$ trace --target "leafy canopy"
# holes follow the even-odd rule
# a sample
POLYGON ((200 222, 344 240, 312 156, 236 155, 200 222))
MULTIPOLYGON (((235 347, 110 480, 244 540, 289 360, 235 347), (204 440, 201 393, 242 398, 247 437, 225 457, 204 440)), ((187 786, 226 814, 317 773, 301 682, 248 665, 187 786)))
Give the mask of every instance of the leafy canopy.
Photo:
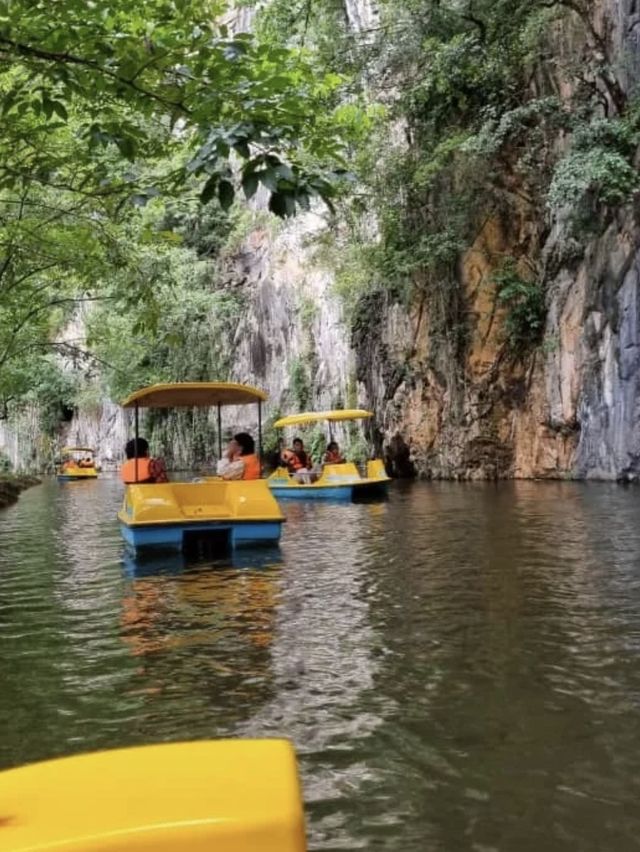
POLYGON ((341 142, 331 127, 318 119, 340 78, 330 74, 317 76, 302 52, 260 41, 245 33, 234 33, 224 24, 225 4, 208 0, 113 0, 108 3, 91 0, 0 0, 0 114, 2 121, 0 168, 0 188, 14 189, 22 180, 52 181, 65 159, 47 144, 48 133, 74 118, 73 135, 83 145, 75 151, 76 163, 84 166, 71 186, 77 192, 127 193, 139 202, 159 192, 197 185, 205 202, 216 194, 224 207, 231 205, 236 190, 231 166, 238 162, 245 196, 251 197, 262 183, 271 195, 271 208, 277 215, 291 215, 315 193, 328 200, 334 191, 329 166, 341 168, 341 142), (131 164, 177 153, 177 160, 156 165, 157 171, 116 168, 98 153, 113 148, 122 160, 131 164))

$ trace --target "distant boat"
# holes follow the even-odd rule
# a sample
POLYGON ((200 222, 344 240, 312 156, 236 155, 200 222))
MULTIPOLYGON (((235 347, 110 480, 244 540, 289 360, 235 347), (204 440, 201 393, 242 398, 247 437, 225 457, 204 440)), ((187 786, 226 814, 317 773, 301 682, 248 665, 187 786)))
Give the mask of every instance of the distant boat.
MULTIPOLYGON (((268 479, 269 488, 278 499, 316 499, 350 501, 357 497, 385 496, 390 478, 387 476, 382 459, 368 460, 366 476, 361 476, 355 464, 347 462, 325 464, 316 479, 313 474, 308 476, 308 481, 300 481, 305 479, 291 474, 286 466, 278 467, 268 479)), ((307 412, 282 418, 275 422, 275 429, 326 421, 330 424, 333 422, 372 418, 373 413, 362 409, 341 409, 319 412, 307 412)))
POLYGON ((57 479, 60 481, 67 481, 96 479, 98 475, 95 462, 95 452, 92 448, 82 447, 66 447, 61 450, 62 461, 57 469, 57 479))

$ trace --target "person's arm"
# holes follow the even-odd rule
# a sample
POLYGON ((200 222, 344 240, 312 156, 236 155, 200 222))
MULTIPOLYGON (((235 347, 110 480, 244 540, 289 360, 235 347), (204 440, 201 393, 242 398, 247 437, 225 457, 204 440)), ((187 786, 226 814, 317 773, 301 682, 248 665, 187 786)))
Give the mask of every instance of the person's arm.
POLYGON ((149 468, 150 475, 153 483, 165 483, 169 481, 164 460, 161 458, 151 458, 149 468))
POLYGON ((228 481, 239 480, 243 478, 245 464, 241 457, 228 463, 221 475, 223 479, 228 481))

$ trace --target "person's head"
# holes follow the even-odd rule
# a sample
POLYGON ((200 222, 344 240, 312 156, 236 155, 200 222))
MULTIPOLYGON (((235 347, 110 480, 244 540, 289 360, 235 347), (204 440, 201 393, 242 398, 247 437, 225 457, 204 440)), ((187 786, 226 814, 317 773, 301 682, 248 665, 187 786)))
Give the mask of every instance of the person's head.
POLYGON ((255 442, 251 435, 243 432, 244 433, 239 433, 234 436, 233 441, 238 445, 241 456, 252 455, 255 451, 255 442))
POLYGON ((293 441, 293 447, 294 451, 298 452, 304 450, 304 445, 302 439, 296 437, 293 441))
POLYGON ((148 442, 143 438, 132 439, 127 442, 125 449, 126 458, 129 459, 140 458, 148 456, 149 450, 148 442))
POLYGON ((337 442, 333 441, 331 441, 327 446, 327 451, 330 452, 337 452, 339 451, 339 447, 337 442))

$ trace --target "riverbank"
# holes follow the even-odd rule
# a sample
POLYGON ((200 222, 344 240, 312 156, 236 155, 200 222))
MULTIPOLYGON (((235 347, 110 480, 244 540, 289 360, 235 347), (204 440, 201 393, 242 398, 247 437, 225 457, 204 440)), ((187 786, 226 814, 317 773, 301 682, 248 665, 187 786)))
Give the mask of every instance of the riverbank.
POLYGON ((0 477, 0 509, 4 508, 16 502, 21 492, 35 485, 40 484, 41 480, 34 476, 22 475, 2 474, 0 477))

